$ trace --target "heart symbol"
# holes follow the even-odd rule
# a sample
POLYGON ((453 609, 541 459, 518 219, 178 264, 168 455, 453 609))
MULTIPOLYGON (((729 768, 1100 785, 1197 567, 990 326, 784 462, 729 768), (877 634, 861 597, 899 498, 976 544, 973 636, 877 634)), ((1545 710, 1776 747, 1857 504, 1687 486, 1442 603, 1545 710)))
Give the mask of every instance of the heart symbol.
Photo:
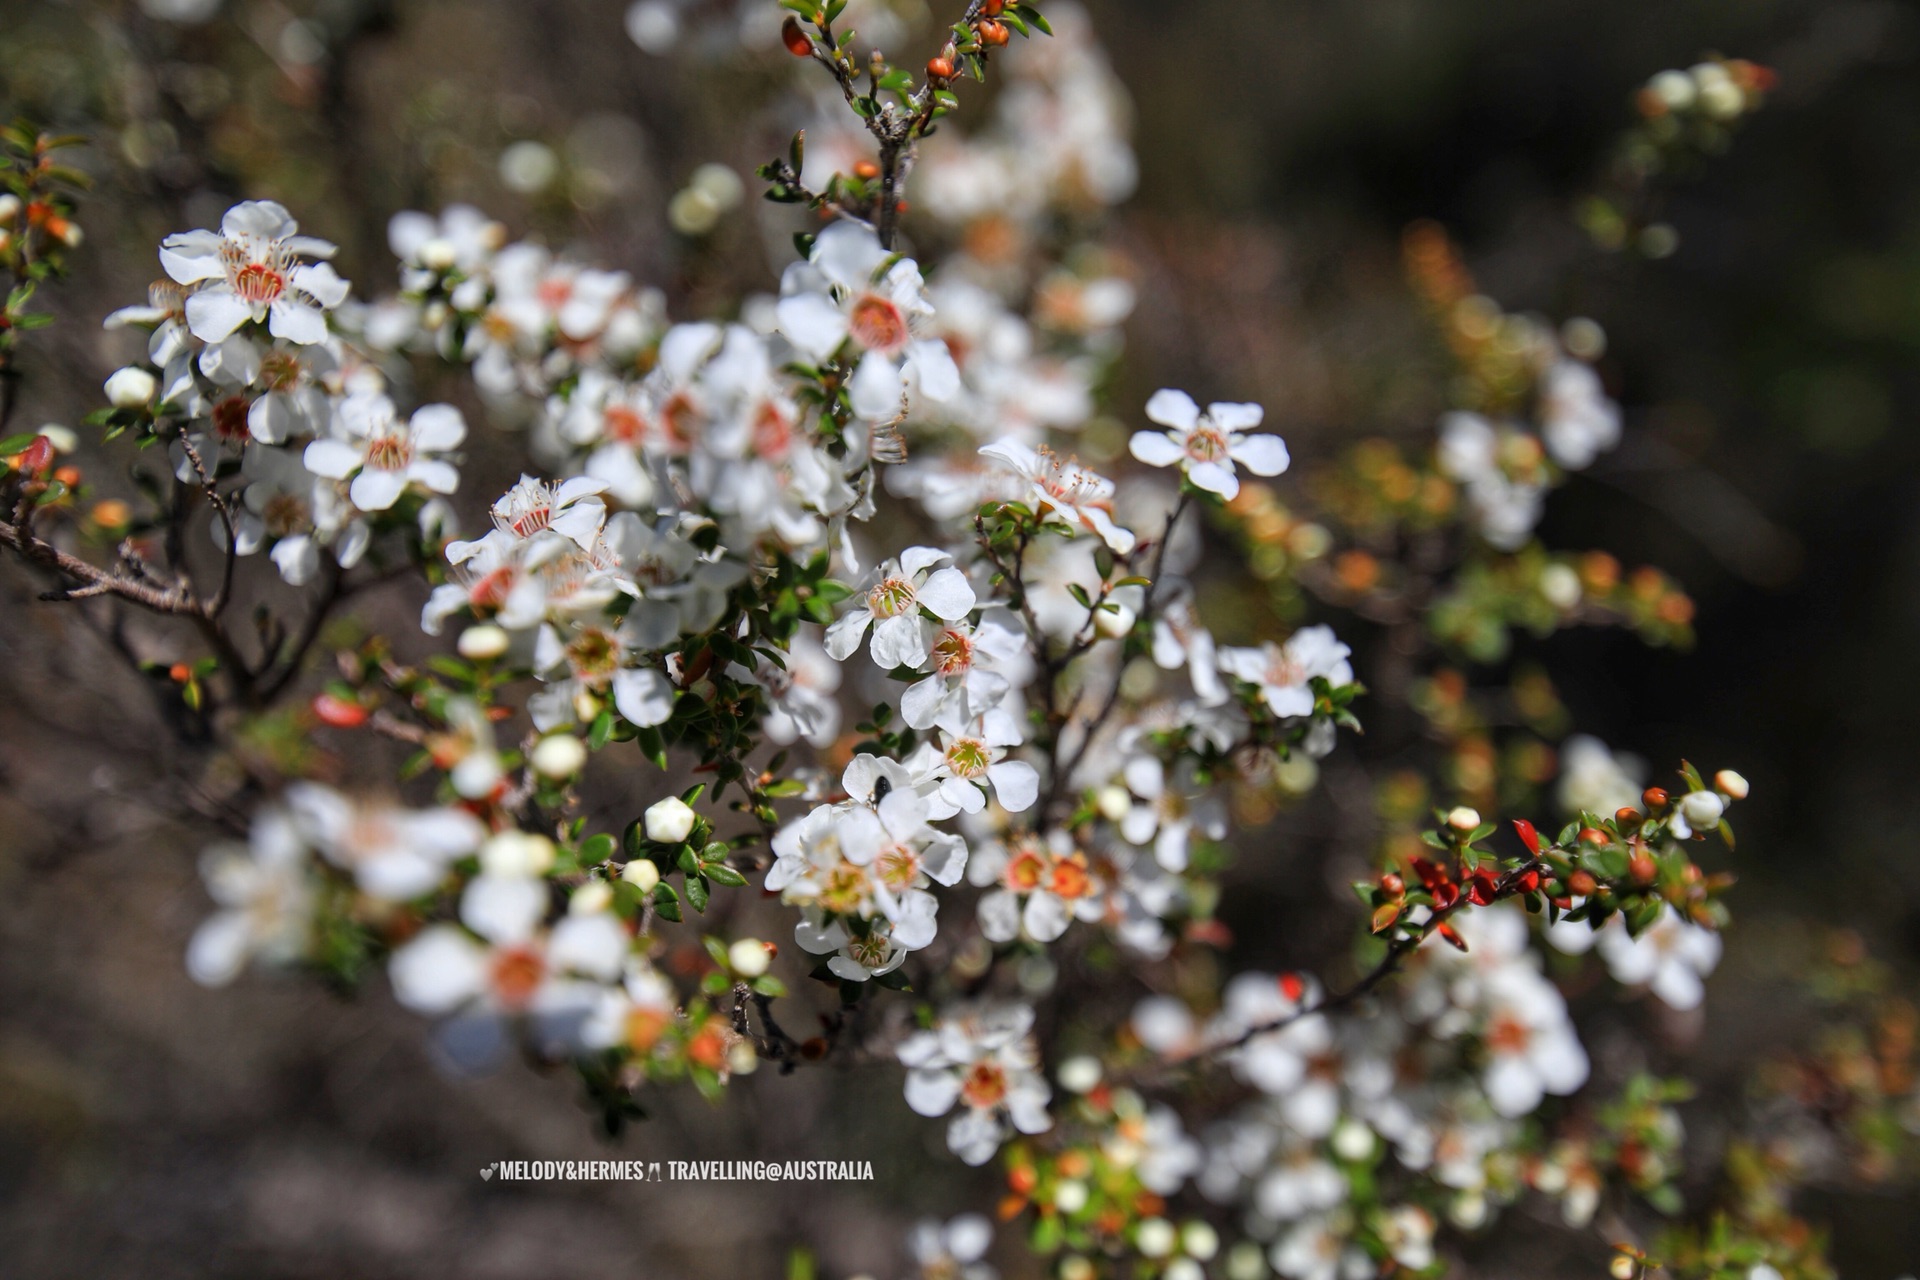
POLYGON ((480 1170, 480 1176, 485 1180, 490 1180, 495 1171, 495 1167, 491 1165, 480 1170))

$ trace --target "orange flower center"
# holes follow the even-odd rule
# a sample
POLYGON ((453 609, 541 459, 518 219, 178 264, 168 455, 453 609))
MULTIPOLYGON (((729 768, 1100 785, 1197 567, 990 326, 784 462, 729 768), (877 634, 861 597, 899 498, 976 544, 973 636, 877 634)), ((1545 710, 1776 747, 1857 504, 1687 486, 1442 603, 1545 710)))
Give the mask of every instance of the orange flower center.
POLYGON ((524 1008, 544 978, 545 964, 540 954, 526 948, 514 947, 503 950, 493 959, 489 981, 496 997, 505 1008, 512 1010, 524 1008))
POLYGON ((890 300, 873 293, 866 293, 855 300, 850 312, 850 330, 856 342, 865 349, 883 354, 893 354, 905 346, 910 338, 908 323, 900 308, 890 300))
POLYGON ((962 1096, 971 1108, 986 1109, 996 1106, 1004 1100, 1009 1090, 1005 1071, 998 1064, 988 1061, 982 1061, 974 1064, 968 1072, 962 1084, 962 1096))

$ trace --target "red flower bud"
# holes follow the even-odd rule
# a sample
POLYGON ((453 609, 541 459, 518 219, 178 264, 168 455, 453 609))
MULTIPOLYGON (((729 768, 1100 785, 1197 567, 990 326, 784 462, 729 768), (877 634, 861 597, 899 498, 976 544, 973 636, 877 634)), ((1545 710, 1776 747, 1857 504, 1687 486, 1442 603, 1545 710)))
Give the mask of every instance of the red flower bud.
POLYGON ((1668 793, 1660 787, 1649 787, 1643 792, 1642 801, 1650 811, 1659 809, 1667 805, 1669 801, 1668 793))
POLYGON ((1592 896, 1597 887, 1597 881, 1592 874, 1584 870, 1576 870, 1568 877, 1568 887, 1574 895, 1582 897, 1592 896))
POLYGON ((954 64, 948 59, 944 57, 936 57, 929 60, 926 69, 929 78, 935 80, 950 80, 955 74, 954 64))
POLYGON ((788 51, 796 57, 811 57, 813 52, 813 45, 811 40, 802 29, 797 19, 789 15, 782 27, 781 34, 783 43, 788 51))
POLYGON ((1005 0, 984 0, 982 11, 988 18, 998 18, 1005 9, 1005 0))
POLYGON ((995 21, 982 21, 976 29, 982 43, 989 46, 1002 46, 1008 43, 1010 36, 1009 29, 1002 23, 995 21))
POLYGON ((1379 883, 1380 890, 1389 897, 1396 899, 1404 895, 1405 887, 1403 878, 1397 874, 1389 872, 1381 877, 1379 883))
POLYGON ((1450 925, 1443 923, 1438 926, 1438 932, 1443 939, 1460 951, 1464 953, 1468 951, 1468 945, 1465 941, 1450 925))
POLYGON ((1297 973, 1288 973, 1280 976, 1279 984, 1282 994, 1290 1001, 1298 1003, 1305 991, 1305 983, 1297 973))
POLYGON ((1530 893, 1537 891, 1541 882, 1541 876, 1538 870, 1531 868, 1521 874, 1517 882, 1518 886, 1523 892, 1530 893))
POLYGON ((368 719, 367 709, 359 704, 323 692, 314 698, 311 704, 312 713, 323 723, 332 727, 347 729, 358 727, 368 719))
POLYGON ((1596 846, 1604 846, 1610 842, 1607 833, 1597 828, 1591 827, 1581 828, 1578 834, 1579 841, 1596 846))
POLYGON ((42 477, 51 466, 55 453, 51 440, 44 434, 35 437, 31 444, 17 456, 17 466, 22 472, 37 478, 42 477))
POLYGON ((1623 826, 1632 825, 1638 825, 1642 816, 1639 811, 1631 807, 1621 807, 1614 815, 1616 822, 1623 826))
POLYGON ((1496 879, 1489 871, 1481 870, 1474 873, 1469 883, 1468 892, 1469 901, 1476 905, 1487 905, 1494 901, 1497 895, 1498 883, 1496 879))

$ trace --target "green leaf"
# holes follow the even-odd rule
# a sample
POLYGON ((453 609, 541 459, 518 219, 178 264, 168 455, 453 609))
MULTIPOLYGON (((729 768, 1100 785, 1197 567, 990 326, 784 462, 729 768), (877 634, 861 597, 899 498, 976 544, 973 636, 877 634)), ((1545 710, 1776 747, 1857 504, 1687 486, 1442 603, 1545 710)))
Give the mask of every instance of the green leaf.
POLYGON ((740 872, 723 863, 709 863, 703 869, 703 874, 714 883, 731 887, 744 887, 748 882, 740 872))
POLYGON ((678 895, 671 886, 663 883, 655 887, 653 901, 655 910, 661 917, 675 923, 681 922, 683 918, 680 908, 678 895))
POLYGON ((580 848, 580 859, 583 865, 592 865, 607 861, 613 857, 617 847, 614 837, 604 832, 593 836, 583 842, 580 848))
POLYGON ((706 879, 699 875, 689 875, 686 880, 687 900, 697 912, 704 913, 710 898, 710 887, 706 879))

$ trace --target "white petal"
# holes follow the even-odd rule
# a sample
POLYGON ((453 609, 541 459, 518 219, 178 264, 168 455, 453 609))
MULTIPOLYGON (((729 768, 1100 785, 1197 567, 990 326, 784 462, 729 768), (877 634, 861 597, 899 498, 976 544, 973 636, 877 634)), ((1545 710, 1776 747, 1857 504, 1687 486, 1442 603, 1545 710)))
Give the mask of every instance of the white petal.
POLYGON ((404 473, 384 470, 364 470, 351 481, 349 496, 354 506, 361 511, 375 512, 389 510, 407 488, 407 478, 404 473))
POLYGON ((268 317, 269 330, 274 336, 297 344, 310 345, 324 342, 327 336, 327 327, 324 314, 315 307, 284 297, 270 305, 268 317))
POLYGON ((1290 462, 1288 451, 1280 437, 1268 433, 1241 438, 1231 446, 1230 455, 1236 463, 1247 468, 1253 474, 1261 476, 1276 476, 1286 471, 1290 462))
POLYGON ((1184 449, 1166 433, 1151 431, 1139 431, 1131 437, 1129 448, 1132 455, 1140 461, 1155 467, 1166 467, 1179 462, 1185 455, 1184 449))
POLYGON ((205 342, 214 343, 223 341, 253 316, 251 308, 230 291, 223 288, 210 288, 190 295, 185 302, 185 312, 191 334, 205 342))
POLYGON ((1231 468, 1215 462, 1200 462, 1188 468, 1187 475, 1196 486, 1217 494, 1230 501, 1239 493, 1239 482, 1231 468))
POLYGON ((889 358, 874 352, 868 352, 861 360, 849 384, 849 396, 855 415, 870 421, 885 421, 898 417, 903 409, 904 383, 900 368, 889 358))
POLYGON ((991 765, 987 771, 997 799, 1001 806, 1009 812, 1021 812, 1031 807, 1037 799, 1039 776, 1033 766, 1022 761, 1010 760, 991 765))
POLYGON ((918 601, 942 620, 953 622, 964 618, 976 605, 976 593, 963 572, 953 567, 946 567, 934 572, 916 592, 918 601))
POLYGON ((626 669, 616 673, 612 681, 615 704, 621 715, 637 727, 651 727, 665 722, 672 715, 673 695, 672 687, 660 671, 648 669, 626 669))
POLYGON ((1183 431, 1189 430, 1199 421, 1200 409, 1196 402, 1186 392, 1172 389, 1161 389, 1148 400, 1145 411, 1149 420, 1183 431))
POLYGON ((848 330, 848 318, 824 295, 817 293, 803 293, 781 299, 775 309, 780 331, 794 346, 811 359, 824 360, 834 352, 846 338, 848 330))
POLYGON ((929 1118, 943 1115, 950 1111, 959 1097, 961 1085, 959 1078, 951 1071, 937 1070, 912 1070, 907 1073, 905 1084, 905 1098, 910 1108, 918 1114, 929 1118))
POLYGON ((485 981, 485 956, 480 946, 454 927, 442 925, 430 928, 395 952, 389 964, 389 976, 397 1000, 409 1009, 426 1014, 441 1014, 449 1011, 480 993, 485 981))
POLYGON ((467 433, 467 427, 459 410, 448 404, 431 404, 422 407, 413 414, 409 424, 411 442, 418 449, 439 452, 455 448, 463 442, 467 433))

